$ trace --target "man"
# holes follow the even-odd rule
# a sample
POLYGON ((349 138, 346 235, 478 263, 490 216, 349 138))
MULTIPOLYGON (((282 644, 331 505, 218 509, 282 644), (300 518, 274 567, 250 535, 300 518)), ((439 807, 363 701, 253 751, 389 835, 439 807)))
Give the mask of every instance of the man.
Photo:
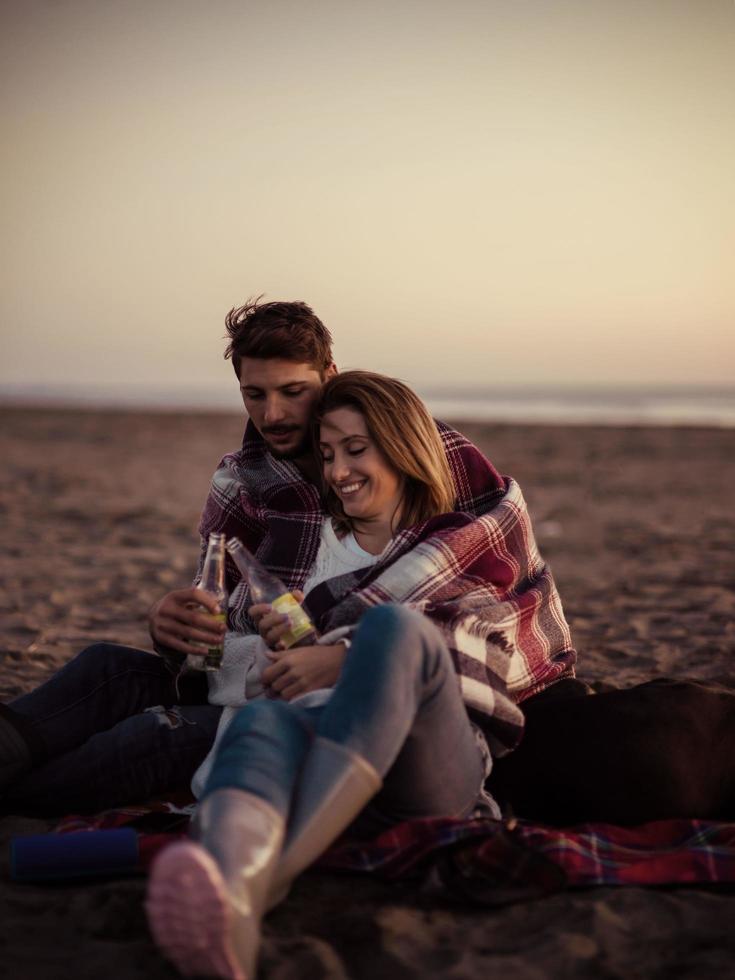
MULTIPOLYGON (((214 598, 196 588, 173 590, 156 603, 150 613, 150 632, 160 659, 130 648, 101 643, 86 649, 45 684, 0 710, 0 779, 5 807, 47 813, 100 809, 184 788, 212 745, 223 703, 227 703, 242 651, 238 638, 252 630, 247 613, 247 590, 232 579, 223 669, 210 675, 185 669, 186 654, 197 653, 191 645, 219 642, 226 628, 210 618, 217 608, 214 598)), ((224 457, 214 476, 199 526, 203 543, 213 530, 237 537, 292 589, 301 589, 316 555, 323 514, 310 447, 310 413, 323 383, 335 372, 329 332, 305 303, 260 303, 256 300, 228 313, 226 324, 230 341, 224 356, 231 357, 249 419, 241 449, 224 457)), ((457 492, 457 509, 479 515, 505 494, 505 482, 476 448, 457 432, 438 424, 457 492)), ((542 652, 515 685, 527 697, 560 677, 573 675, 574 652, 570 643, 562 644, 565 654, 550 664, 542 652)))
MULTIPOLYGON (((310 430, 311 411, 322 385, 337 370, 332 358, 330 333, 305 303, 277 302, 259 305, 257 301, 230 311, 225 320, 230 342, 224 355, 231 358, 245 408, 250 420, 245 437, 245 446, 261 437, 264 449, 277 460, 289 460, 306 481, 316 484, 318 477, 311 449, 310 430)), ((188 654, 191 642, 218 642, 225 628, 213 626, 210 618, 196 611, 195 603, 201 603, 201 594, 190 588, 168 593, 152 608, 149 619, 151 636, 159 649, 188 654)), ((204 541, 207 534, 220 529, 214 516, 218 509, 216 483, 205 507, 200 529, 204 541)), ((241 451, 236 457, 243 456, 246 465, 247 451, 241 451)), ((284 484, 294 478, 284 473, 284 484)), ((248 501, 247 509, 254 507, 254 501, 248 501)))

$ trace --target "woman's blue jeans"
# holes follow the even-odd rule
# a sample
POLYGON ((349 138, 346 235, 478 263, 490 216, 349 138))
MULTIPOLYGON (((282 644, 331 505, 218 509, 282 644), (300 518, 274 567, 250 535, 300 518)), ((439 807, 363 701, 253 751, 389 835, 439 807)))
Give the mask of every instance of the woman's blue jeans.
POLYGON ((305 708, 294 702, 258 701, 241 708, 224 735, 204 795, 223 787, 236 787, 264 798, 287 818, 299 775, 315 735, 342 744, 369 761, 383 779, 383 788, 364 811, 357 829, 369 834, 406 819, 429 816, 465 817, 474 810, 483 787, 485 764, 463 702, 452 658, 440 633, 427 618, 402 606, 386 605, 369 610, 362 619, 344 663, 341 676, 328 703, 321 708, 305 708))
POLYGON ((162 793, 189 789, 190 778, 210 749, 222 708, 206 703, 207 694, 204 674, 186 681, 179 698, 173 676, 162 659, 147 652, 113 644, 101 643, 86 648, 39 688, 13 701, 5 710, 33 750, 34 767, 11 784, 0 797, 3 810, 48 815, 95 811, 128 803, 140 802, 162 793))

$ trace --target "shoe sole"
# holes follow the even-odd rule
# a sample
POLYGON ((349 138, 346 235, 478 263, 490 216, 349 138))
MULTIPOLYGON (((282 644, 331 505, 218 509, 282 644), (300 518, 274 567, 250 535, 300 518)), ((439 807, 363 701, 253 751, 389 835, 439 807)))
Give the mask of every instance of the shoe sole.
POLYGON ((191 841, 173 843, 161 853, 153 865, 145 904, 151 933, 162 952, 185 977, 215 977, 224 980, 249 980, 237 958, 231 940, 232 912, 226 887, 215 861, 202 847, 191 841))

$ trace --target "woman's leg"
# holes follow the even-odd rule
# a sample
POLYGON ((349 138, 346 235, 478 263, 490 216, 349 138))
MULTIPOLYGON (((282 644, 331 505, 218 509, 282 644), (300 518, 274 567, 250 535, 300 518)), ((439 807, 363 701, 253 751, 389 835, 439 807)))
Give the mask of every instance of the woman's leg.
POLYGON ((147 908, 155 940, 183 972, 239 979, 252 975, 262 912, 282 898, 294 876, 314 861, 380 788, 381 776, 400 766, 410 781, 407 787, 394 786, 380 807, 386 820, 402 820, 404 807, 413 814, 463 813, 473 806, 482 787, 484 765, 461 699, 450 655, 439 633, 423 617, 399 607, 381 607, 365 615, 330 703, 316 717, 314 733, 308 711, 289 703, 261 702, 242 708, 225 735, 205 792, 200 819, 201 845, 186 843, 165 852, 153 872, 147 908), (290 814, 289 844, 279 862, 284 824, 290 814))
POLYGON ((308 711, 284 702, 260 701, 241 708, 223 736, 196 818, 198 843, 183 842, 166 849, 153 866, 146 907, 153 937, 165 955, 187 976, 203 975, 242 980, 252 976, 259 942, 260 920, 281 850, 287 816, 296 780, 313 738, 313 726, 308 711))
POLYGON ((281 701, 261 700, 247 705, 239 711, 223 735, 202 799, 220 789, 233 788, 261 797, 287 819, 294 787, 313 738, 315 721, 320 713, 281 701))
POLYGON ((383 605, 370 610, 363 617, 331 700, 325 706, 317 727, 317 735, 341 744, 368 761, 385 781, 382 789, 370 805, 371 814, 387 825, 420 816, 465 816, 473 810, 484 785, 485 765, 474 730, 469 721, 450 653, 439 631, 425 616, 398 605, 383 605))
POLYGON ((306 757, 291 813, 286 846, 271 888, 269 906, 275 905, 287 892, 293 878, 311 865, 358 814, 352 830, 365 837, 414 816, 465 816, 473 811, 484 786, 485 762, 463 703, 450 654, 439 632, 425 617, 403 607, 386 605, 371 610, 363 617, 332 697, 320 714, 313 746, 306 757))

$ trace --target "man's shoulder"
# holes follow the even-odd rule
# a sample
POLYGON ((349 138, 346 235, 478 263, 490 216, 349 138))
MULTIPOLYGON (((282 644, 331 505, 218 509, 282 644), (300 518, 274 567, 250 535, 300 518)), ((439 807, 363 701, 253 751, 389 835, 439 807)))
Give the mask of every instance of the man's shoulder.
POLYGON ((242 447, 224 455, 220 461, 212 477, 212 488, 230 492, 244 492, 253 497, 268 497, 283 490, 300 488, 306 482, 297 469, 286 461, 273 460, 265 454, 253 452, 247 447, 242 447))
POLYGON ((242 447, 224 455, 212 478, 209 499, 215 498, 223 508, 229 506, 239 499, 241 506, 287 515, 321 513, 321 507, 318 489, 304 477, 292 461, 274 458, 268 451, 263 440, 255 430, 252 434, 248 425, 242 447))
POLYGON ((225 454, 220 460, 213 475, 212 482, 214 486, 221 486, 240 485, 244 487, 257 486, 258 482, 257 474, 263 469, 263 461, 243 447, 225 454))
POLYGON ((237 449, 227 453, 222 457, 214 473, 213 483, 229 484, 233 482, 254 490, 263 485, 264 480, 269 483, 274 479, 285 479, 285 475, 272 465, 273 461, 269 455, 264 441, 252 423, 248 421, 241 446, 237 449))

